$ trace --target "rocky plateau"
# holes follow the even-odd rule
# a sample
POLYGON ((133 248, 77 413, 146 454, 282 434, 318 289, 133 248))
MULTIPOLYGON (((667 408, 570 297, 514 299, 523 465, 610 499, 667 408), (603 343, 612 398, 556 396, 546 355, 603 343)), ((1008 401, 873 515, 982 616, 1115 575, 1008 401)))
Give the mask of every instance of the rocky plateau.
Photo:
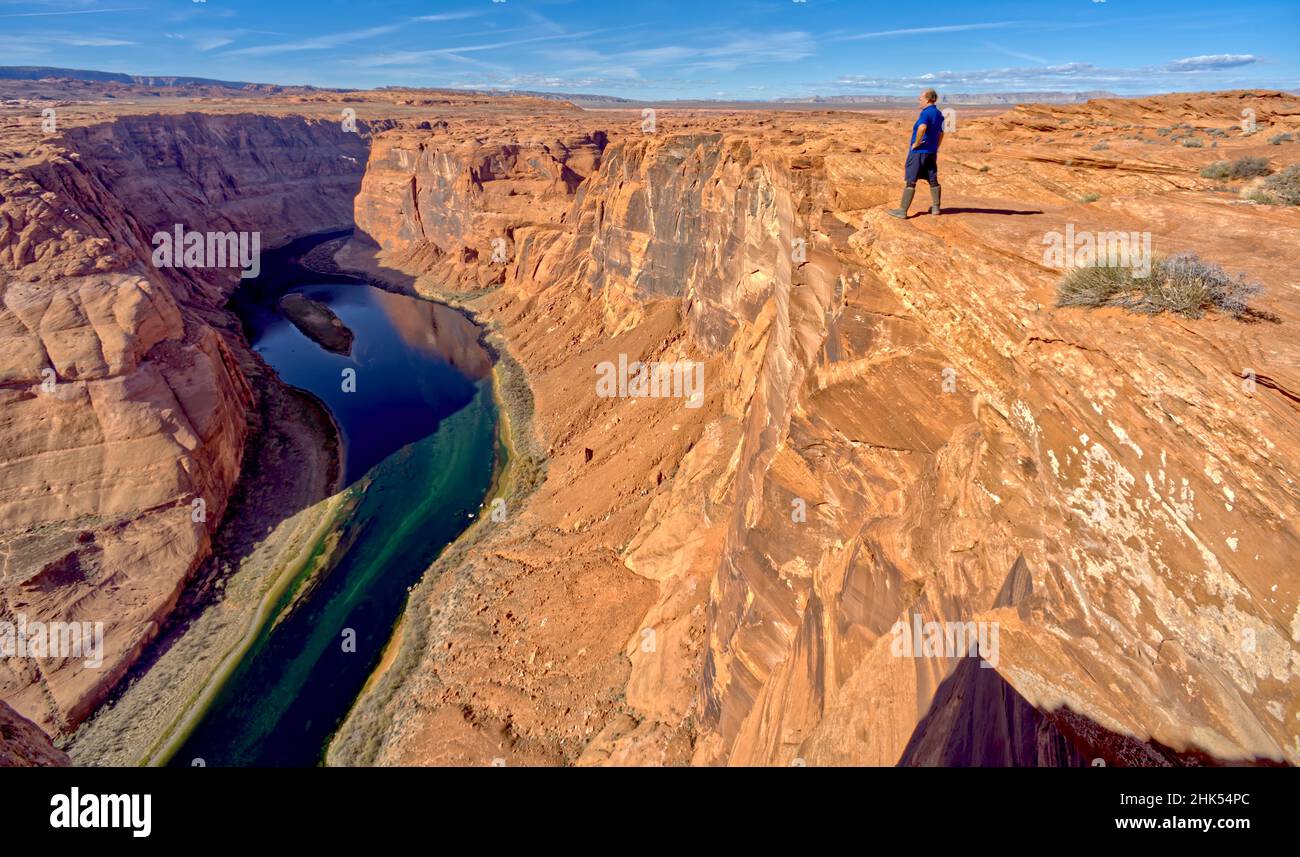
POLYGON ((1230 92, 973 111, 943 143, 944 214, 893 219, 910 112, 661 110, 648 130, 639 111, 583 111, 558 101, 408 93, 68 101, 53 134, 40 129, 42 102, 26 91, 0 105, 0 621, 104 621, 104 665, 40 658, 0 660, 0 726, 2 760, 58 761, 6 707, 62 741, 117 689, 171 615, 211 545, 254 442, 250 351, 226 304, 239 272, 154 268, 149 237, 159 229, 261 231, 263 248, 334 228, 354 230, 333 261, 390 288, 448 302, 472 313, 519 376, 504 392, 516 456, 545 475, 431 569, 412 596, 394 650, 332 743, 331 764, 585 765, 1294 764, 1300 761, 1300 334, 1296 207, 1255 204, 1245 188, 1200 177, 1208 162, 1257 155, 1279 170, 1300 159, 1300 143, 1267 140, 1300 129, 1300 97, 1274 92, 1230 92), (1263 285, 1253 318, 1191 318, 1055 306, 1059 271, 1044 262, 1044 236, 1067 229, 1149 232, 1157 256, 1190 251, 1263 285), (997 624, 1001 641, 993 670, 961 657, 896 657, 891 628, 912 618, 997 624), (624 355, 632 361, 702 361, 704 399, 598 397, 595 367, 624 355), (1189 127, 1206 146, 1179 146, 1160 130, 1189 127), (1248 107, 1261 129, 1240 131, 1248 107))

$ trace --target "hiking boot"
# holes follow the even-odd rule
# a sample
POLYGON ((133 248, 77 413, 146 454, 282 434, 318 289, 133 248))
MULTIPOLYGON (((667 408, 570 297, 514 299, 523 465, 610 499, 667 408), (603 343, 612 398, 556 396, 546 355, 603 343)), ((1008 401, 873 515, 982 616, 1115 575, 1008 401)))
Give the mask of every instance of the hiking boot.
POLYGON ((902 219, 906 219, 908 215, 908 209, 913 200, 915 189, 914 187, 906 187, 903 193, 899 208, 887 211, 889 215, 902 219))

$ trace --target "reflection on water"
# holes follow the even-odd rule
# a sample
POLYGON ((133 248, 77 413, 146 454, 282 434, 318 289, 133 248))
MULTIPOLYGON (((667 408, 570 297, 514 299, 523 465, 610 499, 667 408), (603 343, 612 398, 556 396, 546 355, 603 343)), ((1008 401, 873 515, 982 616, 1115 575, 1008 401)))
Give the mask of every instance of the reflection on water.
POLYGON ((441 419, 465 406, 476 393, 476 383, 491 373, 491 359, 477 341, 478 330, 461 314, 445 306, 378 289, 349 278, 317 275, 294 264, 292 252, 265 261, 261 278, 242 289, 231 305, 242 318, 249 341, 287 384, 312 392, 326 404, 342 431, 345 449, 345 480, 350 484, 394 451, 435 431, 441 419), (280 295, 295 291, 328 306, 356 336, 351 355, 340 355, 322 349, 283 315, 277 304, 280 295), (355 371, 355 385, 344 385, 346 369, 355 371))

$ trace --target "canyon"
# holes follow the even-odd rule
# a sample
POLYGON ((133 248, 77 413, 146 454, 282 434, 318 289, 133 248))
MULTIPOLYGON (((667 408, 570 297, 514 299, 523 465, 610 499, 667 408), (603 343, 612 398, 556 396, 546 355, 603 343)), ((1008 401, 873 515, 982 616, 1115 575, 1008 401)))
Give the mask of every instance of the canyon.
MULTIPOLYGON (((53 658, 0 663, 0 699, 63 743, 117 691, 192 587, 265 431, 268 381, 225 304, 239 285, 239 270, 155 269, 149 239, 155 230, 260 231, 263 249, 326 230, 352 230, 328 264, 392 290, 443 302, 473 315, 494 350, 514 473, 499 516, 484 517, 432 565, 411 596, 389 655, 335 737, 326 761, 345 765, 876 764, 1295 764, 1300 758, 1300 574, 1296 568, 1300 386, 1295 208, 1261 205, 1198 174, 1213 159, 1251 155, 1290 165, 1300 144, 1268 145, 1273 133, 1300 130, 1300 98, 1277 92, 1236 92, 1021 107, 960 120, 941 157, 945 214, 894 221, 907 116, 888 112, 660 110, 650 131, 639 114, 522 98, 397 92, 59 105, 60 132, 41 133, 41 102, 11 99, 0 112, 0 397, 0 618, 106 622, 104 667, 53 658), (1191 251, 1263 284, 1254 322, 1054 307, 1058 271, 1043 263, 1044 234, 1077 228, 1150 232, 1157 256, 1191 251), (924 621, 998 623, 996 668, 939 654, 897 658, 890 628, 917 615, 924 621), (598 396, 598 365, 702 362, 704 399, 598 396), (1158 130, 1187 124, 1208 135, 1205 149, 1174 144, 1158 130), (1243 109, 1253 110, 1261 133, 1241 133, 1243 109), (343 106, 357 114, 356 134, 339 123, 343 106)), ((325 474, 295 506, 307 507, 332 491, 325 474)))

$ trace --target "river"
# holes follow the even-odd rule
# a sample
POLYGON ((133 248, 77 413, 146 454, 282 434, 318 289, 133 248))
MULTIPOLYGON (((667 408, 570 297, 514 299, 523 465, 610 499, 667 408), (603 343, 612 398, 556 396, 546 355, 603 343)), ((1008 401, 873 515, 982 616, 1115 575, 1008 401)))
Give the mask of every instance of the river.
POLYGON ((489 355, 478 345, 476 328, 462 315, 445 306, 383 291, 351 278, 313 273, 296 262, 300 255, 329 236, 316 236, 263 255, 261 276, 242 285, 231 305, 243 322, 250 343, 288 384, 310 392, 327 406, 340 430, 344 457, 345 501, 331 531, 312 548, 312 556, 273 606, 266 624, 169 764, 178 765, 254 765, 305 766, 319 764, 328 741, 373 671, 406 603, 407 592, 446 545, 455 539, 479 514, 501 458, 489 355), (279 311, 278 298, 292 290, 326 305, 355 335, 350 355, 331 353, 301 332, 279 311))

